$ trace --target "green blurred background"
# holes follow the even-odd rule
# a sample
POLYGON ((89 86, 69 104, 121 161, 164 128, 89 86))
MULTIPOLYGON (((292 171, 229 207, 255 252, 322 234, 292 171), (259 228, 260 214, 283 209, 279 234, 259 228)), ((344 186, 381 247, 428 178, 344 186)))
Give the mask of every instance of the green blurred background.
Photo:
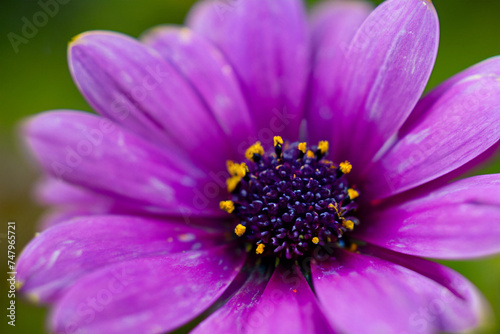
MULTIPOLYGON (((36 170, 26 160, 16 137, 16 125, 21 118, 44 110, 64 108, 91 110, 72 83, 66 64, 66 45, 74 35, 86 30, 103 29, 119 31, 136 37, 142 32, 152 26, 164 23, 182 23, 184 17, 194 0, 144 0, 140 1, 126 0, 66 0, 66 4, 60 6, 57 14, 49 18, 47 24, 15 52, 7 37, 8 33, 13 32, 20 35, 24 16, 30 20, 41 8, 37 1, 0 0, 0 162, 0 221, 1 269, 6 273, 6 223, 13 220, 17 222, 17 253, 35 233, 37 218, 43 210, 31 201, 30 189, 37 176, 36 170)), ((441 40, 437 62, 428 87, 431 88, 455 73, 486 58, 500 54, 500 0, 434 0, 440 18, 441 40)), ((500 257, 467 262, 445 262, 450 266, 462 273, 476 284, 490 301, 496 318, 500 320, 500 257)), ((18 301, 15 331, 6 324, 6 319, 2 312, 0 329, 2 333, 43 333, 46 310, 18 301)), ((476 173, 500 173, 500 158, 476 173)), ((2 285, 2 310, 7 307, 7 285, 2 285)), ((500 332, 499 325, 492 325, 486 332, 500 332)))

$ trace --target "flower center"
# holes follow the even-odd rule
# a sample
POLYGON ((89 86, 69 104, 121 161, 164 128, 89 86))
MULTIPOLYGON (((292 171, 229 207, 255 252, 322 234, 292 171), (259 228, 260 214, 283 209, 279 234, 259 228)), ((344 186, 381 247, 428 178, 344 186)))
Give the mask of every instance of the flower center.
POLYGON ((308 147, 306 143, 284 143, 280 136, 274 138, 274 151, 266 154, 259 141, 248 148, 245 155, 249 163, 226 162, 231 177, 226 181, 230 199, 219 203, 221 208, 240 219, 234 230, 235 234, 249 244, 249 249, 254 249, 257 255, 272 255, 289 259, 298 258, 310 252, 316 247, 332 243, 344 244, 345 234, 352 230, 360 221, 352 215, 357 208, 356 199, 360 194, 354 187, 350 187, 346 176, 353 168, 348 161, 337 164, 325 159, 328 152, 328 141, 320 141, 318 145, 308 147))

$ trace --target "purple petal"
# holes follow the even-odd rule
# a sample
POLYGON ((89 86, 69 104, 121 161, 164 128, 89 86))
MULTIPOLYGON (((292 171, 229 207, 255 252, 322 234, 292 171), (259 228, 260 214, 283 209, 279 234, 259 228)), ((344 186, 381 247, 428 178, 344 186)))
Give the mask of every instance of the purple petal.
POLYGON ((287 267, 279 264, 266 286, 267 279, 265 275, 255 272, 238 292, 232 297, 230 301, 204 321, 195 329, 194 333, 333 333, 333 331, 319 306, 313 293, 307 282, 298 268, 294 266, 287 267))
POLYGON ((282 135, 287 139, 293 141, 297 139, 299 127, 303 115, 305 91, 308 76, 309 56, 306 16, 302 1, 298 0, 266 0, 260 1, 244 0, 226 2, 216 1, 204 1, 195 6, 189 17, 188 24, 197 32, 204 36, 221 50, 233 67, 239 79, 254 117, 259 132, 256 138, 266 144, 272 142, 273 135, 282 135))
POLYGON ((372 6, 365 2, 343 2, 329 1, 322 3, 314 8, 311 26, 311 34, 313 57, 313 70, 311 74, 309 92, 307 121, 308 129, 308 139, 315 143, 321 140, 329 140, 334 126, 337 101, 334 98, 338 86, 346 81, 341 75, 342 65, 349 45, 357 30, 372 10, 372 6))
POLYGON ((215 187, 217 191, 223 192, 216 180, 209 181, 204 174, 194 167, 185 163, 174 154, 152 145, 105 119, 86 113, 62 111, 41 114, 31 119, 26 123, 24 129, 28 144, 48 173, 67 182, 89 188, 93 191, 110 196, 126 205, 151 213, 171 213, 187 215, 210 215, 221 216, 221 211, 217 206, 217 196, 223 195, 218 193, 205 193, 203 185, 212 183, 211 190, 215 187))
POLYGON ((75 281, 89 273, 113 263, 125 261, 141 257, 165 255, 178 252, 210 248, 225 242, 221 234, 187 226, 181 221, 167 221, 128 216, 95 216, 78 218, 66 223, 60 224, 42 233, 32 240, 23 251, 18 261, 18 280, 24 284, 21 291, 43 302, 51 302, 58 298, 64 290, 71 286, 75 281))
POLYGON ((222 247, 205 251, 180 253, 167 256, 138 259, 124 262, 111 266, 87 276, 76 283, 57 304, 52 317, 51 325, 56 332, 64 333, 78 330, 79 333, 161 333, 170 331, 190 321, 207 309, 224 291, 238 273, 245 259, 244 254, 229 247, 222 247))
POLYGON ((195 157, 196 162, 210 169, 223 169, 226 158, 230 157, 228 142, 216 120, 182 76, 154 50, 125 35, 109 32, 89 32, 78 36, 70 45, 69 56, 70 70, 77 85, 89 103, 96 111, 170 151, 174 154, 187 153, 187 157, 195 157))
POLYGON ((152 29, 142 38, 145 43, 155 49, 168 61, 174 65, 202 98, 209 107, 218 122, 236 150, 242 155, 248 147, 252 144, 251 139, 256 137, 256 132, 252 117, 240 88, 238 80, 233 70, 221 52, 199 34, 189 29, 171 26, 165 26, 152 29))
POLYGON ((259 305, 255 308, 252 316, 254 325, 258 328, 257 332, 272 333, 333 333, 332 329, 317 301, 310 287, 298 267, 293 266, 290 270, 286 265, 280 265, 275 270, 261 298, 259 305))
POLYGON ((332 129, 334 160, 338 161, 346 159, 350 160, 359 173, 381 148, 388 139, 397 132, 412 110, 423 92, 432 70, 437 53, 439 31, 437 14, 430 1, 414 0, 388 0, 377 7, 363 23, 354 37, 345 56, 345 62, 342 66, 341 81, 332 94, 331 101, 338 101, 332 109, 335 116, 332 129))
MULTIPOLYGON (((473 77, 479 75, 489 75, 493 74, 500 75, 500 57, 493 57, 475 65, 459 73, 447 80, 431 91, 423 98, 419 102, 399 132, 397 137, 402 138, 410 132, 414 126, 415 126, 427 116, 427 112, 431 110, 431 106, 438 102, 446 92, 456 84, 468 77, 473 77)), ((451 180, 461 176, 478 168, 489 163, 489 160, 497 155, 500 147, 500 141, 472 160, 451 172, 441 177, 428 186, 436 188, 436 186, 447 184, 451 180)))
POLYGON ((438 86, 431 91, 423 98, 419 102, 414 109, 402 128, 399 134, 399 137, 403 137, 411 131, 414 126, 415 126, 426 117, 426 113, 431 110, 432 105, 439 101, 443 96, 449 90, 455 85, 468 78, 479 75, 489 75, 493 74, 500 75, 500 55, 486 60, 479 63, 455 75, 438 86))
POLYGON ((43 205, 64 205, 76 203, 84 203, 95 202, 97 198, 102 199, 105 197, 103 196, 92 192, 88 189, 73 185, 56 178, 50 177, 45 177, 37 183, 35 187, 35 198, 37 202, 43 205))
POLYGON ((37 202, 45 206, 50 206, 49 210, 43 214, 38 223, 39 230, 44 230, 76 217, 102 214, 119 213, 120 211, 127 212, 127 208, 121 206, 117 200, 92 191, 87 188, 83 188, 52 177, 45 177, 35 186, 35 198, 37 202))
POLYGON ((450 173, 480 156, 486 151, 494 146, 500 139, 500 75, 494 72, 490 73, 485 72, 466 77, 448 89, 440 97, 411 128, 409 132, 395 143, 367 172, 364 193, 368 198, 384 198, 416 187, 450 173))
POLYGON ((469 329, 477 326, 482 315, 483 300, 475 287, 458 274, 447 268, 435 263, 420 259, 402 255, 394 255, 387 260, 371 256, 348 252, 339 249, 336 257, 322 262, 312 264, 312 278, 316 293, 330 320, 341 332, 352 333, 433 333, 441 331, 453 331, 469 329))
POLYGON ((400 252, 426 257, 448 259, 464 259, 500 253, 500 174, 471 177, 454 183, 402 204, 375 211, 362 219, 368 223, 356 231, 356 236, 368 242, 400 252))
POLYGON ((244 283, 236 292, 227 303, 226 303, 206 319, 201 322, 191 333, 193 334, 216 333, 252 333, 253 329, 258 329, 255 324, 252 315, 256 308, 269 280, 269 276, 256 268, 248 277, 244 283))
POLYGON ((37 231, 43 231, 60 224, 68 221, 74 218, 85 216, 89 216, 103 214, 108 214, 113 212, 107 208, 102 208, 102 210, 97 210, 94 207, 90 209, 84 206, 57 206, 50 209, 42 214, 37 224, 37 231))
MULTIPOLYGON (((419 323, 422 327, 422 317, 426 316, 430 318, 439 318, 440 323, 439 328, 441 332, 465 332, 491 320, 491 310, 485 298, 475 286, 463 276, 449 268, 440 264, 417 257, 401 254, 385 249, 370 245, 362 248, 362 252, 372 255, 413 271, 433 281, 439 286, 435 286, 431 289, 423 310, 428 312, 426 313, 419 309, 419 323)), ((418 294, 425 294, 425 290, 419 290, 417 286, 413 286, 414 291, 418 294)), ((416 320, 415 317, 411 320, 416 320)))

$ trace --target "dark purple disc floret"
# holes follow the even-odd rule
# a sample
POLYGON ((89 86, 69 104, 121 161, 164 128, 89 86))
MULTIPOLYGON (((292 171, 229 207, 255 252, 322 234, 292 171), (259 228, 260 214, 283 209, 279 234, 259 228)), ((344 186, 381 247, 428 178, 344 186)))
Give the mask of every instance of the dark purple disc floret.
POLYGON ((236 234, 257 247, 256 254, 273 255, 289 259, 301 257, 310 251, 315 246, 342 241, 345 233, 353 229, 360 222, 353 215, 358 206, 354 200, 359 195, 358 191, 350 187, 346 175, 352 168, 348 161, 337 165, 324 158, 328 151, 328 142, 321 142, 307 150, 305 143, 296 143, 285 145, 280 137, 276 137, 274 153, 266 154, 259 142, 255 144, 247 150, 248 165, 228 162, 228 169, 232 176, 228 181, 228 189, 231 193, 231 200, 221 202, 221 208, 237 216, 240 222, 235 229, 236 234))

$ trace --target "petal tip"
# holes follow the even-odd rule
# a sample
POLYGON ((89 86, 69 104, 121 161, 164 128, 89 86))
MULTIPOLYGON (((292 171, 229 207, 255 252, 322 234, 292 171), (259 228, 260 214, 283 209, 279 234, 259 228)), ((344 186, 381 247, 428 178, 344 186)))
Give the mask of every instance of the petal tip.
POLYGON ((68 47, 71 47, 80 41, 83 37, 84 34, 85 36, 85 31, 84 33, 80 33, 71 38, 71 39, 68 43, 68 47))

